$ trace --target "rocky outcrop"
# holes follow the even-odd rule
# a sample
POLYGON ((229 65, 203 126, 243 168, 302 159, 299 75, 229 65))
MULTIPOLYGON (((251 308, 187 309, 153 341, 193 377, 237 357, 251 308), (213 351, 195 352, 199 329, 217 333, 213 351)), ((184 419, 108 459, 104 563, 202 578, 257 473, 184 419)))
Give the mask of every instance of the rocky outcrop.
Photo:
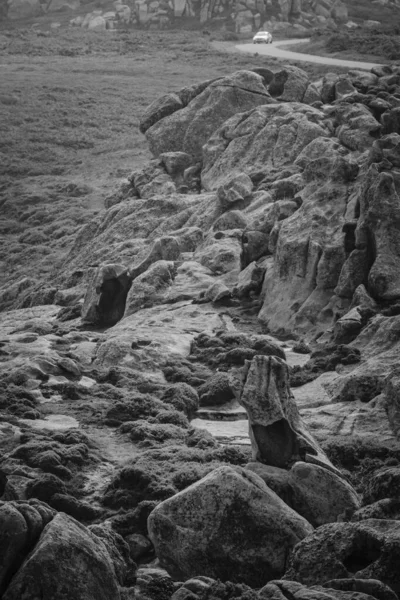
POLYGON ((313 531, 308 522, 293 511, 255 475, 243 470, 221 467, 187 489, 158 505, 151 514, 148 521, 149 533, 162 566, 177 579, 187 579, 197 574, 224 580, 241 581, 259 587, 272 578, 280 577, 284 570, 288 553, 298 541, 313 531))
POLYGON ((344 579, 354 577, 358 579, 377 579, 382 581, 397 593, 400 588, 400 577, 396 566, 400 540, 399 534, 400 526, 398 521, 390 521, 375 519, 370 519, 359 523, 340 523, 323 526, 296 547, 289 563, 289 567, 284 578, 309 585, 321 584, 330 579, 344 579))
POLYGON ((145 133, 152 153, 156 156, 166 152, 182 151, 190 155, 195 163, 201 156, 201 149, 212 133, 230 117, 236 113, 243 112, 259 105, 274 101, 265 88, 263 79, 260 75, 246 71, 239 71, 231 76, 225 77, 209 83, 204 90, 200 88, 195 90, 186 101, 177 100, 172 113, 172 105, 166 115, 166 110, 156 105, 152 108, 148 109, 149 113, 141 124, 141 128, 145 133))
POLYGON ((33 593, 37 597, 126 598, 137 596, 181 600, 212 598, 315 598, 395 600, 385 584, 398 591, 399 386, 398 211, 399 192, 398 69, 390 67, 370 73, 331 74, 314 83, 300 69, 242 71, 169 94, 146 110, 141 125, 158 156, 134 172, 117 196, 107 198, 107 209, 79 232, 74 246, 49 286, 25 280, 2 290, 3 306, 27 307, 0 314, 0 479, 3 563, 0 572, 3 597, 9 600, 33 593), (164 567, 177 579, 193 578, 184 584, 172 580, 165 570, 147 565, 156 555, 164 567), (134 557, 144 562, 136 591, 134 557), (284 332, 286 343, 270 335, 284 332), (348 481, 356 482, 358 495, 348 481))
POLYGON ((268 103, 264 101, 261 106, 247 113, 242 109, 239 115, 228 120, 209 138, 203 149, 202 185, 207 189, 216 189, 236 173, 243 172, 249 175, 262 173, 267 176, 271 168, 280 169, 292 164, 301 152, 312 140, 329 135, 324 123, 323 113, 316 109, 299 103, 268 103))
POLYGON ((16 600, 28 595, 35 595, 47 600, 57 597, 68 597, 75 596, 86 600, 90 600, 95 597, 101 599, 108 600, 112 598, 119 599, 120 595, 115 568, 105 545, 101 539, 89 531, 72 518, 60 513, 47 525, 35 547, 12 580, 3 597, 7 600, 16 600))

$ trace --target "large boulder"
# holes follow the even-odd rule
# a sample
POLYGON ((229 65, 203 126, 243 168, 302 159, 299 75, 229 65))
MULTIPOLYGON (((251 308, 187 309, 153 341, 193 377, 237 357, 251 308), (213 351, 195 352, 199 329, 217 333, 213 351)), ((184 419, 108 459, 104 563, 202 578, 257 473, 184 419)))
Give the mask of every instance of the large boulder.
POLYGON ((258 596, 259 600, 275 600, 279 599, 296 600, 308 599, 319 600, 371 600, 375 598, 378 600, 396 600, 397 596, 389 587, 377 580, 340 579, 325 582, 321 585, 305 586, 297 582, 291 581, 272 581, 261 589, 258 596))
POLYGON ((32 500, 27 502, 0 502, 0 547, 1 551, 0 574, 0 595, 4 593, 12 577, 20 566, 33 545, 39 537, 44 527, 50 522, 55 512, 46 505, 36 500, 32 500))
POLYGON ((271 104, 266 101, 257 103, 265 105, 244 109, 247 113, 233 116, 214 132, 203 148, 203 168, 201 177, 204 188, 210 190, 217 189, 237 173, 267 172, 271 168, 281 168, 292 163, 300 153, 312 140, 321 136, 329 136, 329 131, 323 122, 324 116, 322 112, 305 104, 293 102, 271 104))
POLYGON ((180 579, 187 579, 196 575, 203 575, 224 580, 244 582, 258 588, 271 579, 281 576, 284 570, 288 553, 296 543, 312 532, 312 526, 290 508, 255 475, 245 470, 226 466, 218 468, 196 483, 158 505, 150 515, 148 522, 149 534, 161 564, 171 575, 180 579))
POLYGON ((58 513, 44 530, 39 540, 17 573, 13 578, 4 595, 4 600, 21 600, 21 598, 40 598, 44 600, 68 600, 73 597, 82 600, 91 600, 95 598, 99 600, 120 600, 120 595, 117 578, 112 560, 103 541, 75 520, 62 513, 58 513))
POLYGON ((310 522, 315 527, 349 517, 360 507, 360 499, 355 491, 349 483, 337 474, 317 465, 297 461, 288 471, 275 467, 268 466, 257 462, 247 464, 246 468, 259 475, 271 489, 275 491, 290 507, 310 522))
POLYGON ((322 584, 330 579, 344 579, 354 577, 358 579, 377 579, 388 585, 397 593, 400 589, 400 572, 398 568, 398 564, 400 553, 400 521, 373 519, 369 519, 358 523, 337 523, 322 526, 306 539, 299 543, 295 549, 289 561, 289 567, 283 579, 296 581, 308 585, 322 584))
MULTIPOLYGON (((200 159, 203 145, 214 132, 228 119, 237 113, 241 113, 260 105, 274 102, 264 86, 263 79, 260 75, 249 71, 238 71, 229 76, 217 80, 210 84, 187 105, 155 121, 145 132, 152 153, 156 156, 166 152, 182 151, 194 158, 200 159)), ((176 107, 179 100, 175 97, 169 99, 169 111, 176 107)), ((168 113, 167 108, 159 106, 158 115, 164 115, 168 113)), ((152 120, 149 115, 146 125, 152 120)))

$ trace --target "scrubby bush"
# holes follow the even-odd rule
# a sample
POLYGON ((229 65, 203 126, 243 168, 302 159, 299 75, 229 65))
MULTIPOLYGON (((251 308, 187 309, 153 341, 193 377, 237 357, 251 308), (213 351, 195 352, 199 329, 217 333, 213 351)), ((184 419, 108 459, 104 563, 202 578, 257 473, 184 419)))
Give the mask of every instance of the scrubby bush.
POLYGON ((148 419, 149 422, 154 422, 162 424, 170 424, 175 425, 182 428, 189 428, 189 422, 186 416, 182 412, 175 410, 167 411, 169 410, 161 410, 156 416, 148 419))
POLYGON ((122 433, 129 433, 131 440, 147 446, 163 443, 169 441, 179 442, 184 440, 186 436, 186 430, 181 427, 168 423, 161 424, 159 423, 150 423, 139 419, 138 421, 125 423, 119 428, 122 433))
POLYGON ((157 415, 161 411, 165 411, 169 409, 168 405, 155 398, 150 396, 137 394, 127 397, 121 392, 120 395, 121 399, 114 402, 106 411, 104 419, 105 424, 112 426, 117 426, 125 422, 138 420, 157 415))
POLYGON ((394 28, 362 29, 350 32, 341 32, 335 33, 329 36, 326 41, 326 47, 329 52, 354 51, 364 54, 378 55, 390 60, 396 60, 400 59, 400 27, 392 27, 394 28))
POLYGON ((197 411, 199 404, 198 394, 194 388, 183 382, 167 388, 162 397, 162 401, 173 406, 176 410, 184 412, 189 417, 193 415, 197 411))
POLYGON ((103 498, 104 505, 114 508, 131 508, 144 500, 163 500, 170 497, 203 477, 213 470, 226 463, 244 465, 250 460, 250 454, 240 448, 233 447, 200 449, 173 445, 145 451, 132 461, 131 465, 122 468, 110 483, 103 498))

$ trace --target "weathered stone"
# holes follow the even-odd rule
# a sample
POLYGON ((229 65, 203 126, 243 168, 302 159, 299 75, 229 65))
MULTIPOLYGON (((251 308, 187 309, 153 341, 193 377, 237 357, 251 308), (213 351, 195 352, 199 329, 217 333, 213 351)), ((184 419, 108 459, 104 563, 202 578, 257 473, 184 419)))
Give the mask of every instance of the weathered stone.
POLYGON ((303 103, 307 104, 312 105, 316 102, 321 102, 321 95, 316 85, 311 83, 312 84, 309 84, 304 95, 303 99, 303 103))
POLYGON ((91 600, 96 597, 100 600, 119 599, 120 595, 114 567, 105 545, 100 539, 79 523, 63 513, 58 513, 46 527, 40 539, 18 572, 13 578, 4 595, 4 600, 19 600, 28 595, 46 600, 53 600, 57 598, 79 597, 83 600, 91 600))
POLYGON ((275 72, 272 81, 269 83, 268 90, 271 95, 281 102, 302 102, 306 91, 310 82, 307 73, 299 68, 286 66, 285 68, 279 71, 275 72))
POLYGON ((138 533, 134 533, 126 536, 125 540, 129 546, 130 554, 134 561, 150 553, 152 549, 152 545, 149 539, 143 535, 138 533))
POLYGON ((134 189, 140 198, 151 198, 158 195, 167 195, 177 191, 173 180, 159 159, 151 161, 139 170, 133 172, 130 179, 134 189))
POLYGON ((325 467, 335 472, 336 471, 321 449, 308 431, 301 418, 289 386, 289 372, 286 363, 275 357, 257 356, 245 365, 243 376, 243 388, 241 392, 239 402, 247 410, 249 422, 249 435, 252 443, 253 459, 268 465, 285 468, 300 460, 311 462, 325 467))
MULTIPOLYGON (((327 591, 331 590, 335 590, 347 592, 356 592, 356 593, 374 597, 380 600, 396 600, 396 595, 391 588, 380 581, 373 579, 363 579, 352 578, 348 579, 335 579, 327 581, 323 584, 323 588, 327 589, 327 591)), ((341 597, 340 594, 337 596, 341 597)))
POLYGON ((342 144, 352 150, 358 150, 363 151, 370 148, 377 135, 381 130, 381 125, 364 105, 356 103, 350 105, 345 103, 341 104, 335 106, 332 111, 338 125, 336 132, 337 137, 342 144))
POLYGON ((340 100, 356 92, 357 90, 347 78, 341 78, 335 85, 335 96, 336 100, 340 100))
POLYGON ((213 226, 214 231, 223 231, 233 229, 245 229, 247 225, 247 221, 245 215, 241 211, 237 210, 231 210, 233 211, 224 212, 215 222, 213 226))
POLYGON ((395 133, 400 134, 400 107, 396 107, 386 112, 382 115, 381 120, 383 126, 382 133, 387 134, 395 133))
POLYGON ((259 591, 259 600, 283 600, 289 598, 295 600, 299 600, 303 598, 311 598, 314 600, 353 600, 370 600, 374 598, 377 600, 395 600, 395 594, 389 587, 376 580, 341 579, 339 580, 332 580, 321 585, 305 586, 297 582, 291 581, 271 581, 259 591))
POLYGON ((381 519, 396 520, 400 521, 400 499, 396 498, 385 498, 385 499, 374 502, 361 508, 352 515, 352 521, 362 521, 368 519, 381 519))
POLYGON ((307 520, 315 527, 334 522, 340 519, 349 518, 360 506, 360 500, 353 487, 339 475, 317 465, 301 462, 296 462, 289 471, 259 463, 255 462, 249 464, 245 467, 260 476, 270 488, 282 498, 290 507, 307 520))
POLYGON ((181 251, 178 240, 172 236, 166 236, 156 240, 146 258, 137 266, 133 266, 129 269, 128 274, 131 280, 146 272, 153 263, 160 261, 174 261, 179 258, 181 251))
POLYGON ((157 304, 161 303, 170 286, 176 274, 175 264, 171 261, 160 260, 152 264, 147 271, 135 278, 128 292, 125 306, 124 317, 134 313, 144 306, 148 307, 157 304))
POLYGON ((204 298, 207 301, 214 302, 218 302, 225 299, 225 300, 231 297, 231 291, 223 282, 219 281, 214 283, 205 291, 204 298))
POLYGON ((147 108, 141 118, 139 127, 141 132, 145 133, 149 128, 160 120, 183 108, 183 104, 178 95, 174 93, 170 93, 157 99, 147 108))
POLYGON ((253 184, 249 176, 243 173, 240 173, 231 178, 231 179, 219 187, 217 191, 217 196, 220 202, 222 210, 226 210, 230 209, 232 205, 247 199, 250 198, 253 190, 253 184))
POLYGON ((334 328, 334 342, 340 344, 348 344, 359 334, 364 324, 364 319, 358 307, 353 308, 336 322, 334 328))
POLYGON ((242 234, 242 247, 241 264, 243 268, 247 267, 251 263, 269 254, 269 247, 270 237, 263 232, 247 230, 242 234))
POLYGON ((182 174, 191 164, 191 157, 187 153, 183 152, 168 152, 160 154, 160 159, 164 165, 168 174, 175 178, 177 175, 182 174))
POLYGON ((370 503, 387 498, 399 498, 400 492, 400 467, 388 467, 377 470, 371 477, 368 478, 365 494, 365 498, 369 504, 370 503))
POLYGON ((4 592, 14 572, 24 558, 24 554, 27 550, 29 536, 28 535, 28 526, 22 514, 10 503, 1 503, 0 508, 0 524, 1 522, 0 532, 2 562, 0 572, 0 593, 4 592))
POLYGON ((101 325, 111 325, 120 320, 124 313, 126 297, 129 289, 131 280, 128 274, 128 269, 121 265, 104 265, 95 272, 89 284, 82 309, 82 320, 86 322, 101 325))
POLYGON ((356 231, 356 246, 366 245, 372 265, 368 275, 368 290, 376 300, 388 300, 392 301, 400 297, 400 281, 397 264, 400 253, 400 246, 398 232, 398 227, 400 211, 400 200, 398 192, 397 183, 392 174, 385 172, 379 173, 373 164, 369 170, 359 194, 360 202, 360 217, 356 231))
POLYGON ((165 152, 183 151, 195 159, 201 158, 202 146, 222 123, 234 114, 248 110, 258 105, 273 101, 264 87, 263 80, 258 74, 247 71, 239 71, 229 76, 212 82, 184 108, 176 111, 176 102, 173 106, 174 110, 167 116, 153 122, 151 126, 145 128, 142 124, 142 131, 145 131, 152 153, 157 156, 165 152))
POLYGON ((237 284, 232 293, 239 298, 243 298, 247 296, 252 292, 256 294, 260 293, 262 286, 266 268, 264 263, 259 264, 255 261, 253 261, 243 270, 239 274, 237 284))
POLYGON ((262 106, 255 108, 247 113, 234 116, 225 122, 210 138, 203 148, 203 157, 202 184, 205 189, 217 189, 237 172, 249 173, 274 167, 279 168, 291 164, 305 147, 315 138, 328 135, 328 131, 323 121, 323 114, 316 109, 301 103, 290 103, 268 104, 264 102, 262 106))
POLYGON ((322 526, 306 539, 299 543, 291 556, 288 569, 284 576, 284 580, 293 580, 308 585, 323 584, 330 579, 347 579, 353 577, 360 579, 377 579, 382 581, 396 592, 400 587, 400 574, 397 567, 400 550, 400 523, 396 521, 370 519, 356 523, 337 523, 322 526))
POLYGON ((185 579, 198 575, 233 581, 250 582, 254 586, 260 586, 283 572, 287 553, 297 542, 312 531, 311 525, 293 511, 255 475, 238 468, 220 467, 195 484, 157 506, 148 519, 149 534, 161 564, 174 577, 185 579))

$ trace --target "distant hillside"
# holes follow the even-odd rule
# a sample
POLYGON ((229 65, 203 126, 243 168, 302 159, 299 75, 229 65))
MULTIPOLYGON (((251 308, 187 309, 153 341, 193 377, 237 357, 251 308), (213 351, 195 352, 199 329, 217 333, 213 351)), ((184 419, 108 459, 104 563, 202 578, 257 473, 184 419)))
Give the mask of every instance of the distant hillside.
MULTIPOLYGON (((125 0, 118 0, 119 4, 110 0, 97 0, 94 6, 97 18, 107 12, 107 23, 102 18, 97 20, 97 26, 101 29, 113 29, 121 24, 121 17, 123 13, 123 23, 150 29, 161 29, 177 27, 192 28, 228 29, 237 33, 246 34, 264 28, 285 35, 289 22, 294 29, 292 33, 307 34, 310 30, 321 27, 336 28, 336 25, 346 24, 349 20, 358 24, 366 20, 374 20, 393 25, 400 18, 400 0, 332 0, 125 0), (119 13, 116 6, 127 8, 119 13)), ((72 18, 81 13, 86 8, 93 11, 93 2, 89 4, 84 0, 0 0, 0 21, 6 18, 15 20, 32 17, 37 18, 46 13, 70 13, 72 18)))
POLYGON ((398 24, 400 21, 400 0, 347 0, 346 3, 347 6, 349 19, 356 22, 368 20, 375 20, 380 22, 383 24, 392 26, 398 24))

